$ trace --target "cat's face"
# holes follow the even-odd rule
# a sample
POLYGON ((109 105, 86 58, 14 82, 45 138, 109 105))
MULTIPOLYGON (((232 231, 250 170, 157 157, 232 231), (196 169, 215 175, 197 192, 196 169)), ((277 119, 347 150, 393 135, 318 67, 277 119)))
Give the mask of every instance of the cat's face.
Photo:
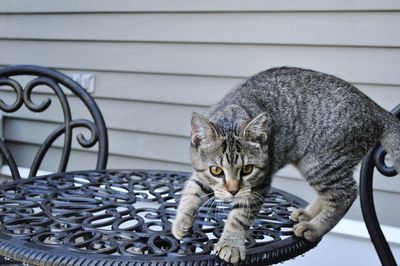
POLYGON ((268 160, 267 132, 268 118, 264 113, 258 116, 249 122, 240 125, 236 125, 236 130, 225 131, 220 129, 217 125, 210 123, 207 119, 200 115, 195 113, 192 117, 191 158, 193 167, 200 180, 213 188, 216 197, 227 201, 250 203, 260 197, 257 193, 269 188, 270 180, 266 180, 268 160))

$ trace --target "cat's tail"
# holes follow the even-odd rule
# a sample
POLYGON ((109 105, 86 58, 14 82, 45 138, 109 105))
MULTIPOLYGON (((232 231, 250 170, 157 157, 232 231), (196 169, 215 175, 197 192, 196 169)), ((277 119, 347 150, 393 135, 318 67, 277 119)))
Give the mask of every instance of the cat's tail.
POLYGON ((394 165, 398 173, 400 173, 400 119, 397 119, 394 115, 390 114, 390 118, 389 119, 385 121, 384 131, 382 137, 381 142, 386 151, 390 156, 392 159, 394 163, 394 165))

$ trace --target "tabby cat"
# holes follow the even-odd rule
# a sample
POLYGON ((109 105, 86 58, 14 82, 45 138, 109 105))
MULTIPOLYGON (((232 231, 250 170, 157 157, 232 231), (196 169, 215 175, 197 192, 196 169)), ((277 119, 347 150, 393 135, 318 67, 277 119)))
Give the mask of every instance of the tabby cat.
POLYGON ((203 116, 194 112, 191 122, 191 159, 194 170, 193 174, 185 185, 172 231, 176 238, 180 239, 189 232, 198 209, 211 196, 232 202, 232 209, 225 224, 223 233, 214 248, 219 257, 228 262, 234 263, 245 259, 245 241, 246 233, 262 204, 262 196, 269 191, 272 175, 288 163, 293 163, 316 192, 316 198, 304 209, 295 210, 291 215, 291 219, 295 221, 294 234, 314 242, 330 230, 345 214, 357 196, 357 186, 352 176, 354 168, 372 147, 381 141, 395 163, 396 169, 400 170, 400 121, 350 84, 334 76, 310 70, 290 67, 268 69, 253 76, 233 89, 218 103, 210 108, 203 116))

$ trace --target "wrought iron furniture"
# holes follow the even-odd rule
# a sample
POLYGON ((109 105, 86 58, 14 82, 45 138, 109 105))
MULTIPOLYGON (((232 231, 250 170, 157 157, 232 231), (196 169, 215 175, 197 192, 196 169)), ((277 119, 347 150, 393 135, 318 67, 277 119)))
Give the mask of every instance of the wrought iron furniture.
MULTIPOLYGON (((213 245, 221 233, 230 205, 223 202, 214 202, 201 208, 196 219, 192 235, 179 242, 170 234, 171 222, 175 216, 177 204, 183 184, 190 173, 163 171, 133 170, 108 170, 106 171, 86 171, 62 173, 16 181, 0 187, 0 255, 12 259, 35 265, 122 265, 227 265, 211 253, 213 245)), ((247 242, 247 259, 242 265, 266 265, 290 259, 303 253, 317 245, 294 236, 292 230, 293 222, 288 218, 292 209, 305 206, 306 202, 292 195, 277 189, 272 189, 271 193, 265 196, 265 202, 256 220, 251 227, 247 242)))
MULTIPOLYGON (((11 89, 15 94, 15 101, 10 104, 0 100, 0 110, 9 113, 16 112, 24 106, 33 112, 43 112, 52 104, 52 100, 49 98, 38 104, 33 102, 32 97, 32 92, 39 87, 45 87, 51 89, 57 97, 62 108, 64 121, 63 124, 56 128, 44 141, 38 150, 30 168, 29 176, 36 176, 44 157, 52 145, 60 136, 64 135, 64 143, 57 173, 66 171, 71 151, 72 137, 73 128, 85 128, 89 130, 91 135, 90 138, 86 138, 81 133, 77 135, 77 140, 80 145, 85 148, 89 148, 98 143, 98 153, 96 169, 105 169, 107 164, 108 146, 107 131, 103 117, 97 105, 91 96, 77 83, 65 75, 57 71, 38 66, 26 65, 18 65, 0 68, 0 87, 11 89), (66 89, 70 91, 82 101, 87 108, 93 120, 83 119, 73 119, 68 98, 65 93, 66 89), (23 86, 19 79, 28 77, 32 79, 23 86)), ((21 178, 16 162, 11 152, 6 145, 4 139, 0 139, 0 152, 3 158, 10 168, 14 181, 21 178)))
MULTIPOLYGON (((381 261, 382 265, 398 265, 388 244, 382 232, 375 208, 373 193, 373 181, 374 167, 382 174, 389 177, 396 176, 397 172, 394 166, 386 166, 385 159, 386 153, 382 146, 379 145, 372 150, 364 160, 362 164, 360 176, 360 197, 362 213, 370 236, 376 250, 381 261)), ((400 119, 400 104, 391 112, 400 119)))

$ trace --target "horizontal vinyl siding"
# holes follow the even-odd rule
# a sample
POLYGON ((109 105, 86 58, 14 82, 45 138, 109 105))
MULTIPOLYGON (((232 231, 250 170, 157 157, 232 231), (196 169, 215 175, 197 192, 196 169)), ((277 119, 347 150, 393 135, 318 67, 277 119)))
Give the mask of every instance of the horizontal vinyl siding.
MULTIPOLYGON (((188 136, 190 131, 189 124, 192 111, 203 112, 207 109, 203 107, 196 107, 184 105, 135 101, 116 100, 104 99, 96 99, 105 119, 108 129, 135 131, 160 134, 183 136, 188 136)), ((33 114, 26 108, 22 108, 14 114, 6 114, 6 116, 27 117, 33 117, 51 122, 62 122, 62 109, 58 104, 55 96, 50 96, 40 95, 35 102, 39 103, 45 98, 50 98, 53 103, 44 113, 37 114, 33 114)), ((79 100, 74 97, 70 97, 69 101, 72 112, 77 118, 87 118, 88 114, 79 100)), ((3 98, 7 103, 11 103, 13 99, 11 94, 2 92, 3 98)))
MULTIPOLYGON (((116 154, 110 154, 108 165, 108 169, 156 169, 184 171, 190 171, 191 167, 187 164, 184 164, 167 161, 161 161, 154 159, 148 159, 139 157, 118 155, 116 154)), ((73 149, 72 154, 68 163, 68 170, 88 170, 95 169, 97 154, 93 152, 89 152, 78 149, 73 149)), ((10 141, 8 141, 7 144, 16 156, 18 165, 24 167, 30 167, 33 158, 36 153, 39 146, 34 144, 25 143, 10 141)), ((53 147, 49 151, 43 161, 41 169, 44 169, 48 171, 56 171, 58 166, 61 153, 61 149, 57 147, 53 147)))
POLYGON ((400 17, 397 12, 392 13, 378 12, 331 12, 327 13, 309 12, 293 12, 291 13, 207 13, 189 14, 185 13, 119 14, 28 14, 9 15, 0 17, 0 38, 60 40, 127 41, 160 42, 240 43, 269 44, 308 45, 371 46, 398 46, 400 42, 400 17), (286 34, 291 31, 296 34, 286 34), (380 22, 384 20, 385 24, 380 22))
POLYGON ((90 70, 178 74, 208 76, 237 77, 243 78, 265 69, 278 66, 296 66, 314 69, 336 75, 351 82, 396 85, 400 85, 400 70, 397 65, 400 60, 400 49, 386 48, 356 47, 316 46, 260 45, 246 45, 161 43, 115 42, 60 41, 0 40, 0 63, 5 64, 39 64, 57 68, 78 68, 90 70))
POLYGON ((281 11, 327 11, 336 10, 345 11, 386 10, 390 11, 395 10, 400 10, 400 3, 396 0, 387 0, 383 1, 375 0, 356 0, 352 1, 344 0, 324 0, 326 1, 314 0, 303 1, 293 0, 278 1, 274 0, 254 0, 250 1, 240 0, 171 0, 167 3, 163 0, 148 0, 150 1, 134 0, 129 1, 121 0, 116 0, 112 1, 104 0, 88 0, 84 1, 78 0, 73 0, 58 2, 51 0, 2 0, 2 5, 0 10, 5 13, 37 13, 60 13, 103 12, 107 13, 114 12, 172 12, 176 11, 185 12, 214 12, 229 11, 233 12, 250 11, 260 12, 281 11))
MULTIPOLYGON (((173 74, 143 73, 100 71, 95 71, 78 69, 72 70, 58 69, 68 75, 79 73, 87 73, 95 75, 96 79, 96 91, 92 96, 98 99, 119 100, 152 103, 162 103, 178 105, 189 106, 200 109, 211 105, 215 103, 220 99, 233 87, 239 84, 244 79, 239 77, 224 77, 202 76, 196 76, 173 74)), ((400 91, 400 85, 367 84, 363 83, 352 83, 358 88, 387 110, 390 110, 398 104, 399 100, 395 97, 400 91)), ((12 95, 7 96, 3 95, 11 101, 12 95)), ((0 91, 4 88, 0 87, 0 91)))
MULTIPOLYGON (((188 147, 189 138, 176 136, 165 135, 145 133, 124 130, 108 129, 108 135, 110 144, 109 152, 116 155, 136 157, 151 159, 168 162, 173 162, 185 164, 189 164, 189 151, 188 147)), ((6 118, 3 122, 3 137, 9 141, 39 145, 43 142, 43 136, 47 136, 56 127, 57 123, 31 120, 6 118)), ((85 137, 90 138, 90 132, 87 130, 75 131, 75 134, 82 132, 85 137)), ((63 143, 61 138, 53 144, 57 147, 62 147, 63 143)), ((78 143, 73 143, 73 148, 83 150, 78 143)))
MULTIPOLYGON (((221 0, 217 1, 173 0, 167 2, 159 0, 139 1, 72 0, 68 1, 36 0, 2 0, 0 4, 0 65, 19 64, 35 64, 55 68, 69 75, 76 73, 93 73, 96 79, 94 96, 104 116, 109 130, 110 149, 109 168, 133 168, 191 170, 188 149, 191 112, 202 112, 223 97, 227 91, 249 76, 267 68, 278 66, 296 66, 309 68, 336 75, 350 82, 389 111, 400 102, 400 2, 396 0, 381 1, 369 0, 348 1, 329 0, 325 1, 221 0)), ((5 114, 2 121, 3 135, 14 150, 21 166, 29 166, 43 135, 50 131, 62 120, 57 100, 42 90, 33 100, 38 103, 45 97, 50 97, 54 102, 46 113, 34 115, 24 108, 15 114, 5 114)), ((378 175, 375 179, 376 200, 383 223, 399 226, 400 211, 392 210, 386 202, 398 202, 400 195, 400 180, 395 178, 388 179, 378 175)), ((273 185, 309 200, 313 197, 312 190, 293 167, 287 167, 278 173, 273 185)), ((96 146, 87 152, 75 142, 69 169, 86 169, 95 167, 96 146)), ((43 164, 43 170, 55 170, 62 142, 58 140, 43 164)), ((89 116, 74 96, 68 96, 75 118, 89 116)), ((5 88, 0 88, 0 97, 7 103, 13 102, 14 94, 5 88)), ((361 219, 360 209, 357 202, 350 211, 347 217, 361 219)))

